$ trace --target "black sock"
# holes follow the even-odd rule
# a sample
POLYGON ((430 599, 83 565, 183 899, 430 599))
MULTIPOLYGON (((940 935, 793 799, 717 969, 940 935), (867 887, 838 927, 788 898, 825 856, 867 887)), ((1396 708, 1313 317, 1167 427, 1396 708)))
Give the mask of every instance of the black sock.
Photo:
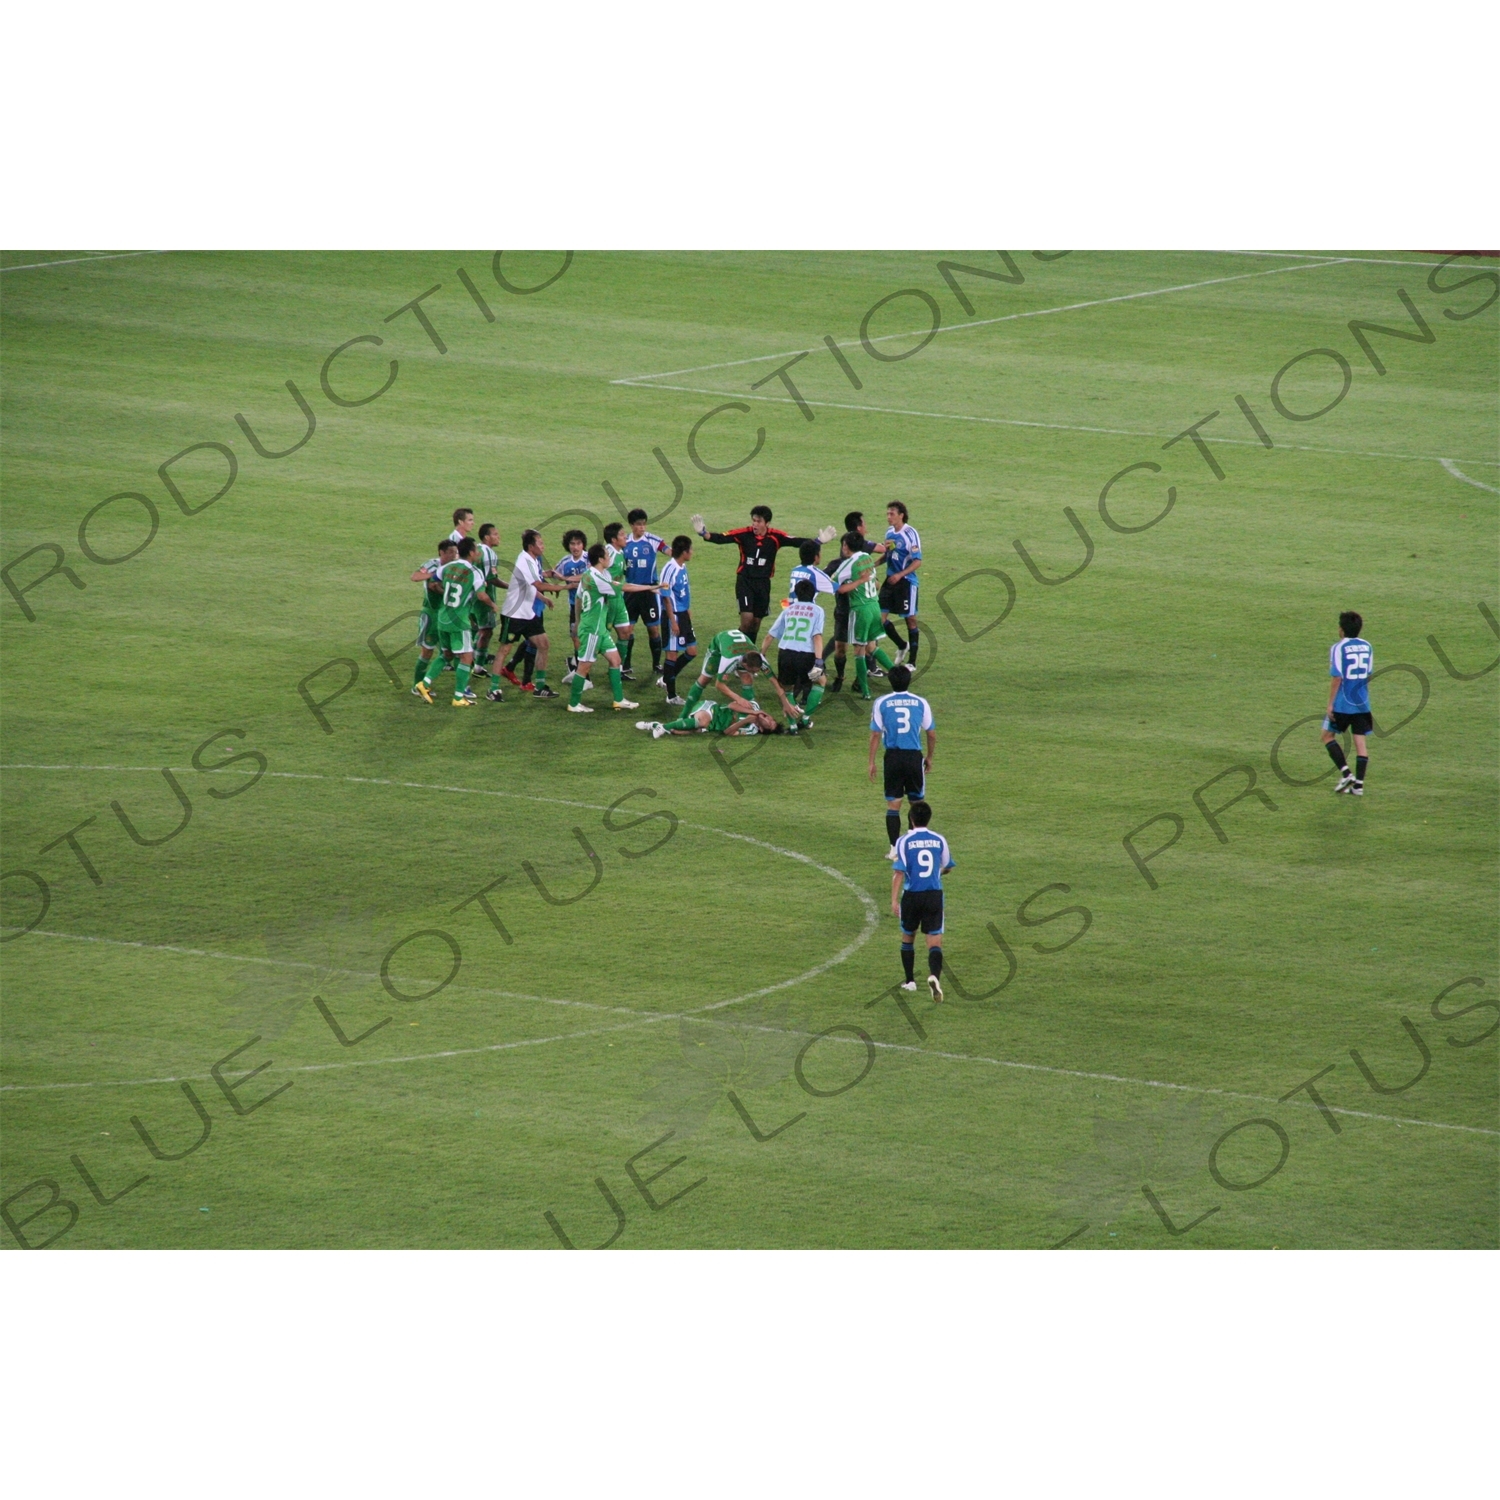
POLYGON ((909 641, 910 649, 908 665, 915 666, 917 659, 919 643, 919 629, 917 624, 914 622, 909 625, 909 641))
POLYGON ((535 666, 536 657, 534 652, 528 652, 525 658, 525 662, 522 675, 524 683, 531 683, 535 666))
POLYGON ((912 943, 902 942, 901 947, 901 957, 906 981, 910 982, 914 981, 914 947, 912 943))
POLYGON ((1368 762, 1368 756, 1356 756, 1356 770, 1355 772, 1356 780, 1362 784, 1365 779, 1368 762))
POLYGON ((662 673, 666 689, 666 693, 669 698, 676 695, 676 680, 681 664, 681 659, 668 658, 665 662, 662 673))
POLYGON ((847 659, 845 655, 838 655, 835 660, 836 670, 836 681, 842 683, 845 677, 846 665, 847 659))
POLYGON ((886 620, 883 626, 885 635, 900 649, 904 649, 906 643, 896 629, 893 622, 886 620))
POLYGON ((1336 740, 1328 741, 1325 747, 1336 767, 1342 770, 1347 770, 1347 762, 1342 748, 1336 740))
POLYGON ((928 954, 929 972, 936 977, 940 977, 943 964, 943 955, 941 946, 928 948, 928 954))
POLYGON ((894 846, 900 835, 900 816, 899 811, 886 810, 886 828, 890 845, 894 846))
POLYGON ((659 637, 650 639, 649 643, 652 659, 652 671, 659 671, 661 665, 662 647, 659 637))

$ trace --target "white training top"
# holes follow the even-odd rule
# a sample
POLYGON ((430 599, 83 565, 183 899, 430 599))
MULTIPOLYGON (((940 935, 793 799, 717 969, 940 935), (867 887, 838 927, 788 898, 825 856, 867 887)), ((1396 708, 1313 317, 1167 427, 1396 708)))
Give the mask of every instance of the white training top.
POLYGON ((523 550, 516 558, 511 579, 508 586, 503 606, 503 612, 507 617, 517 619, 529 619, 534 616, 537 593, 536 585, 543 579, 543 567, 539 560, 523 550))

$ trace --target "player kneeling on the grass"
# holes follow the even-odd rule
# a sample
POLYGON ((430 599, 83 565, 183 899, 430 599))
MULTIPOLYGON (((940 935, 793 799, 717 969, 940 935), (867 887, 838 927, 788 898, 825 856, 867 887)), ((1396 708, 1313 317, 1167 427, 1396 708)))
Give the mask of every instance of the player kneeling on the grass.
POLYGON ((900 807, 903 796, 913 805, 925 799, 925 774, 931 769, 935 748, 935 726, 930 704, 923 697, 909 692, 912 671, 904 665, 893 669, 890 678, 893 691, 881 696, 872 706, 869 770, 870 780, 876 779, 876 749, 884 744, 884 790, 887 801, 886 824, 889 843, 896 844, 900 829, 900 807), (924 757, 921 746, 923 733, 926 737, 926 753, 924 757))
POLYGON ((412 692, 414 696, 425 696, 419 688, 434 654, 439 651, 438 618, 442 602, 442 584, 437 580, 442 568, 456 559, 458 544, 450 539, 446 539, 438 545, 437 555, 411 574, 411 580, 424 583, 417 638, 418 658, 414 672, 412 692))
POLYGON ((1367 688, 1373 662, 1372 647, 1361 635, 1363 620, 1358 612, 1346 611, 1339 615, 1341 638, 1330 650, 1330 688, 1328 706, 1321 737, 1329 754, 1341 773, 1335 792, 1362 796, 1368 763, 1367 737, 1374 725, 1367 688), (1336 735, 1352 730, 1357 766, 1352 772, 1336 735))
POLYGON ((677 719, 663 723, 651 721, 638 721, 635 728, 651 732, 656 739, 672 734, 712 733, 727 736, 737 736, 785 733, 783 727, 752 702, 735 694, 721 683, 729 700, 727 704, 705 703, 686 709, 677 719))
POLYGON ((717 633, 710 642, 702 671, 688 692, 686 703, 690 709, 700 701, 711 684, 738 674, 747 685, 753 680, 754 673, 764 667, 764 660, 755 649, 752 641, 742 632, 735 628, 717 633))
POLYGON ((579 648, 578 663, 571 684, 568 711, 575 713, 592 713, 594 709, 580 702, 594 662, 602 652, 607 662, 614 709, 633 709, 640 705, 624 698, 622 663, 610 622, 610 601, 616 597, 614 581, 607 570, 608 552, 604 543, 597 543, 587 553, 588 570, 580 576, 577 589, 579 614, 578 619, 579 648))
MULTIPOLYGON (((482 592, 483 574, 472 564, 478 545, 472 537, 465 537, 458 545, 458 557, 443 567, 436 577, 443 587, 437 622, 439 644, 456 658, 455 707, 473 706, 474 698, 468 687, 474 657, 471 606, 477 597, 482 604, 493 606, 493 602, 482 592)), ((416 687, 417 694, 429 703, 434 702, 430 688, 443 667, 442 655, 434 653, 416 687)))
POLYGON ((776 679, 791 727, 800 720, 801 727, 811 727, 813 715, 823 695, 824 610, 815 603, 815 583, 804 577, 794 584, 794 596, 770 628, 769 634, 779 645, 776 679))
POLYGON ((929 974, 927 982, 933 1001, 944 999, 940 978, 943 964, 942 945, 944 922, 942 875, 955 867, 946 839, 930 828, 931 807, 923 801, 914 801, 909 808, 908 831, 896 840, 889 856, 894 867, 891 901, 892 915, 899 918, 901 933, 901 955, 905 977, 902 989, 910 991, 916 990, 914 942, 918 927, 927 937, 929 974))
POLYGON ((692 555, 692 539, 686 535, 677 535, 671 543, 671 557, 661 572, 662 603, 667 625, 667 649, 662 681, 668 704, 681 705, 685 701, 677 692, 677 677, 696 654, 696 642, 691 617, 691 595, 688 568, 692 555))

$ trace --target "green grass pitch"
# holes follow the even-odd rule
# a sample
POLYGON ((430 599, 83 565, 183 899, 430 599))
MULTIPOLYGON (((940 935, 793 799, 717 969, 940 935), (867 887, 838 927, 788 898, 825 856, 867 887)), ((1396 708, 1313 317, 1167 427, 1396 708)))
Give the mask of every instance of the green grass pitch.
MULTIPOLYGON (((7 1246, 808 1247, 1493 1247, 1497 1242, 1496 761, 1497 311, 1483 264, 1395 250, 1314 257, 1184 253, 576 254, 527 253, 482 253, 138 255, 1 274, 3 525, 3 1162, 7 1246), (664 715, 637 651, 639 713, 577 717, 514 693, 465 714, 412 699, 410 637, 411 583, 459 503, 501 526, 507 565, 522 527, 546 521, 549 562, 571 510, 589 530, 616 515, 604 481, 670 536, 696 511, 725 528, 763 501, 795 532, 904 499, 923 538, 923 677, 940 733, 929 797, 959 864, 948 884, 949 1000, 901 1007, 880 793, 867 781, 865 714, 830 697, 806 740, 651 742, 632 721, 664 715), (1339 609, 1362 610, 1380 669, 1368 795, 1333 797, 1316 731, 1339 609)), ((691 570, 700 640, 734 622, 731 549, 700 545, 691 570)), ((9 268, 85 254, 8 253, 9 268)))

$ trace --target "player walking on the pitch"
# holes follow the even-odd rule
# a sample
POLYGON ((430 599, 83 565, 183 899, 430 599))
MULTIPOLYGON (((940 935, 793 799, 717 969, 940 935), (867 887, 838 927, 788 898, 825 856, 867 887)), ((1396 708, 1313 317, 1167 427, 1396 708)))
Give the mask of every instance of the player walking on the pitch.
POLYGON ((904 972, 903 990, 914 991, 915 936, 919 926, 927 939, 929 973, 927 981, 932 1000, 940 1003, 944 997, 940 979, 943 963, 944 902, 942 876, 955 867, 946 838, 930 829, 931 807, 921 800, 911 803, 908 816, 909 830, 894 842, 889 856, 894 867, 891 898, 892 915, 899 919, 901 931, 901 955, 904 972))
POLYGON ((535 694, 538 698, 551 698, 559 695, 546 684, 546 668, 549 646, 544 620, 535 610, 541 594, 558 592, 566 589, 566 584, 546 581, 542 562, 543 542, 539 532, 528 528, 522 534, 522 550, 517 556, 502 609, 510 636, 529 640, 536 645, 535 694))
MULTIPOLYGON (((497 548, 500 540, 498 529, 493 523, 486 523, 477 530, 480 559, 479 565, 484 576, 484 589, 491 598, 499 597, 500 583, 498 576, 499 558, 497 548)), ((496 611, 491 607, 480 605, 476 601, 473 612, 475 636, 475 659, 474 676, 489 676, 488 666, 495 659, 487 650, 497 619, 496 611)))
POLYGON ((889 547, 886 553, 887 576, 881 587, 879 599, 884 633, 898 648, 897 663, 916 665, 919 645, 919 622, 917 612, 918 586, 917 572, 922 562, 920 536, 908 523, 908 510, 902 502, 893 502, 887 509, 888 529, 885 537, 889 547), (892 621, 893 614, 901 615, 908 625, 909 641, 904 642, 892 621))
MULTIPOLYGON (((443 589, 437 624, 439 645, 454 654, 456 679, 453 707, 472 707, 476 697, 468 688, 473 659, 472 604, 477 597, 485 606, 494 604, 483 591, 484 576, 471 560, 477 555, 478 543, 466 536, 458 545, 456 559, 443 567, 437 576, 443 589)), ((434 652, 414 690, 429 704, 435 702, 430 688, 444 666, 441 654, 434 652)))
POLYGON ((751 525, 722 533, 709 531, 701 514, 690 518, 693 529, 705 540, 714 544, 736 544, 741 556, 736 577, 736 601, 741 613, 740 630, 754 642, 761 623, 770 612, 770 587, 778 551, 783 546, 800 547, 810 541, 826 542, 836 534, 832 527, 824 528, 816 538, 796 537, 771 527, 772 511, 768 506, 758 505, 751 509, 751 525))
POLYGON ((667 625, 666 656, 662 681, 668 705, 682 705, 685 701, 677 692, 677 677, 696 653, 696 640, 691 618, 691 592, 688 570, 692 555, 692 540, 684 534, 673 538, 670 558, 661 572, 662 605, 667 625))
POLYGON ((935 751, 935 726, 931 707, 925 698, 909 692, 911 669, 900 665, 889 674, 893 691, 883 695, 873 703, 869 749, 869 779, 876 779, 876 749, 884 744, 884 790, 887 801, 886 826, 889 842, 894 846, 900 833, 900 808, 903 797, 913 805, 925 799, 925 775, 931 768, 935 751), (925 732, 927 754, 922 753, 921 742, 925 732))
POLYGON ((1368 762, 1367 737, 1374 725, 1368 693, 1368 682, 1372 672, 1373 654, 1370 644, 1361 637, 1363 619, 1356 611, 1344 611, 1339 617, 1341 639, 1330 648, 1330 686, 1328 707, 1322 730, 1322 740, 1332 760, 1342 773, 1334 791, 1362 797, 1368 762), (1336 735, 1352 730, 1357 766, 1351 771, 1336 735))
POLYGON ((421 611, 417 635, 418 658, 414 672, 412 692, 414 696, 424 696, 418 688, 435 653, 439 651, 438 617, 441 609, 443 586, 437 579, 442 568, 457 558, 459 545, 450 538, 440 542, 436 555, 411 575, 411 581, 424 583, 421 611))

